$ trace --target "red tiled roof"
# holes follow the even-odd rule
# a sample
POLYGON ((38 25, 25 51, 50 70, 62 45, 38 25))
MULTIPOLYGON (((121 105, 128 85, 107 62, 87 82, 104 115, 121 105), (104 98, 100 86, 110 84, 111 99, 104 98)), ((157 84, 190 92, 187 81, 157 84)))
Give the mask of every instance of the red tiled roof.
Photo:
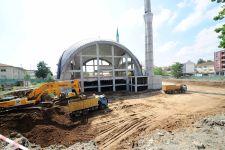
POLYGON ((10 65, 0 63, 0 67, 12 67, 21 69, 26 70, 24 68, 12 66, 10 65))
POLYGON ((198 64, 195 66, 200 66, 198 67, 203 66, 207 66, 214 65, 214 62, 207 62, 205 63, 198 64))
POLYGON ((5 64, 0 63, 0 67, 12 67, 12 66, 5 64))

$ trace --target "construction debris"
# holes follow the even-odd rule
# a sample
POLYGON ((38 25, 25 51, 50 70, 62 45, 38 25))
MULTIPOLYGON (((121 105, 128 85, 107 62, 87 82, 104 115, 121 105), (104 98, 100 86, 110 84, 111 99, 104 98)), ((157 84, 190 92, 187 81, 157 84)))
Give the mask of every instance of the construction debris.
POLYGON ((199 121, 189 128, 185 129, 180 129, 173 132, 169 132, 164 130, 156 131, 151 135, 149 137, 139 140, 137 146, 133 148, 137 150, 140 149, 191 149, 195 150, 206 149, 225 149, 225 140, 224 136, 225 132, 225 123, 224 125, 225 118, 225 114, 220 114, 222 115, 210 116, 205 118, 200 121, 199 121), (162 131, 164 136, 159 136, 158 133, 162 133, 162 131))

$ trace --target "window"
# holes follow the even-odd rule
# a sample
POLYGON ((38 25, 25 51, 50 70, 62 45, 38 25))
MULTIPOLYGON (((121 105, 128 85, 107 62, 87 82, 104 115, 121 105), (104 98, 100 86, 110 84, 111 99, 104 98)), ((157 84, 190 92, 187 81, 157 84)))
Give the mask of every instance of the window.
POLYGON ((1 75, 0 79, 7 79, 6 75, 1 75))
POLYGON ((1 69, 1 72, 6 72, 6 69, 1 69))

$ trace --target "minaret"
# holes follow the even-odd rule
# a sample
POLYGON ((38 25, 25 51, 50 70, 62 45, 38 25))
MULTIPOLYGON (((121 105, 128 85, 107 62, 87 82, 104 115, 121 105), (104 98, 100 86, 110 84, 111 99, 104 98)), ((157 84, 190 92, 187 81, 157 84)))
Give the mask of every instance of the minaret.
POLYGON ((117 27, 116 39, 116 40, 119 44, 119 31, 117 27))
POLYGON ((145 12, 144 16, 145 24, 145 62, 146 76, 149 76, 147 77, 152 78, 154 74, 153 71, 154 64, 153 63, 153 34, 152 27, 153 13, 151 11, 151 4, 150 0, 144 0, 145 2, 145 12))

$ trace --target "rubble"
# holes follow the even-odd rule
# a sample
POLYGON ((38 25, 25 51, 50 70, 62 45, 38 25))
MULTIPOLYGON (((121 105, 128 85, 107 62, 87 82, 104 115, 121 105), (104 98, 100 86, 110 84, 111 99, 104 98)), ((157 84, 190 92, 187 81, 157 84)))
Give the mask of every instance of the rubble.
POLYGON ((152 134, 148 137, 140 139, 137 145, 139 145, 133 148, 137 150, 142 149, 152 149, 156 150, 163 149, 171 150, 176 149, 194 149, 198 150, 203 149, 225 149, 225 137, 224 139, 225 131, 224 121, 225 119, 225 114, 221 114, 221 115, 210 116, 203 119, 194 124, 192 127, 184 129, 180 129, 172 133, 164 130, 157 130, 152 134))

